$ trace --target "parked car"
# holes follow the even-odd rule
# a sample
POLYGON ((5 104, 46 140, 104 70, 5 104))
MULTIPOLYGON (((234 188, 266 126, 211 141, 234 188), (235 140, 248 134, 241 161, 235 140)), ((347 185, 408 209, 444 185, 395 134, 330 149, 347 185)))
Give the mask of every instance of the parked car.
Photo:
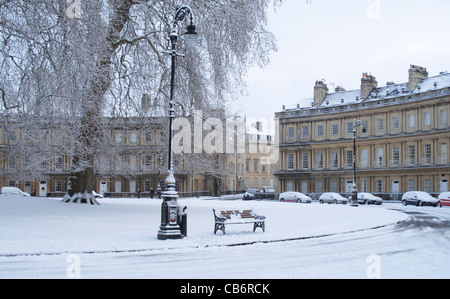
POLYGON ((311 201, 312 201, 310 197, 304 194, 299 192, 295 192, 291 191, 292 192, 285 192, 280 194, 279 196, 279 200, 282 202, 288 202, 307 203, 311 203, 311 201))
POLYGON ((257 189, 249 189, 251 188, 247 189, 243 196, 243 200, 249 200, 260 199, 263 197, 260 195, 260 191, 257 189))
POLYGON ((402 204, 405 206, 409 205, 407 204, 412 204, 418 206, 423 206, 427 205, 428 206, 441 206, 441 204, 438 199, 425 192, 421 191, 410 191, 405 193, 402 197, 402 204))
POLYGON ((24 196, 29 197, 30 195, 29 193, 21 191, 19 188, 15 187, 2 187, 1 191, 1 195, 16 196, 24 196))
POLYGON ((319 203, 323 204, 324 203, 334 203, 338 204, 339 203, 343 204, 347 204, 349 200, 346 198, 337 193, 331 192, 326 192, 328 193, 323 193, 319 198, 319 203))
POLYGON ((357 195, 357 200, 359 204, 374 204, 381 205, 383 201, 382 198, 376 196, 370 193, 363 192, 359 192, 357 195))
POLYGON ((450 206, 450 192, 443 192, 439 194, 438 199, 442 207, 443 206, 450 206))

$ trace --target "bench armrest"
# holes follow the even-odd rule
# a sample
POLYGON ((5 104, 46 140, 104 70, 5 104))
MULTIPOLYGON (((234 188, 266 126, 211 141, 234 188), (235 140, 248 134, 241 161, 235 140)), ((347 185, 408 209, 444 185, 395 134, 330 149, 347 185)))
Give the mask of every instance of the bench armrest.
POLYGON ((218 216, 216 213, 214 209, 213 208, 213 212, 215 219, 216 222, 225 222, 226 220, 226 218, 224 216, 220 215, 218 216))
POLYGON ((260 215, 255 215, 257 214, 254 215, 255 219, 260 220, 265 220, 266 218, 267 217, 260 215))

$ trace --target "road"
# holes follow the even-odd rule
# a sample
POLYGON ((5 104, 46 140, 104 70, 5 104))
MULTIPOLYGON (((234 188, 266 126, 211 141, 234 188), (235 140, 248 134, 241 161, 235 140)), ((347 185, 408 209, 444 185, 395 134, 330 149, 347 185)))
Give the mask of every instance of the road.
POLYGON ((385 204, 385 208, 399 210, 408 214, 411 218, 403 223, 372 230, 302 240, 235 246, 219 246, 127 252, 109 252, 72 255, 68 254, 28 256, 2 257, 0 263, 7 266, 7 271, 0 271, 6 277, 13 278, 18 277, 61 278, 71 277, 90 278, 160 278, 199 279, 226 278, 230 279, 249 278, 408 278, 450 278, 450 208, 415 207, 411 206, 404 207, 399 204, 385 204))

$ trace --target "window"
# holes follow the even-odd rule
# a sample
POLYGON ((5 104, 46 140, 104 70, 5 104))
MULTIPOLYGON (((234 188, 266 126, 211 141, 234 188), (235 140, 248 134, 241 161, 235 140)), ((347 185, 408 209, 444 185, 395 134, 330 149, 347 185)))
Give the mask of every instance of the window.
POLYGON ((431 124, 431 113, 429 112, 425 112, 424 115, 424 125, 426 126, 430 126, 431 124))
POLYGON ((62 192, 62 182, 60 181, 55 181, 55 192, 62 192))
POLYGON ((115 181, 115 192, 122 192, 122 182, 120 181, 115 181))
POLYGON ((400 156, 399 151, 399 147, 393 147, 392 150, 392 165, 399 165, 399 158, 400 156))
POLYGON ((16 167, 16 160, 15 156, 11 154, 9 157, 9 169, 15 169, 16 167))
POLYGON ((145 181, 144 184, 144 192, 150 192, 151 190, 151 182, 149 181, 145 181))
POLYGON ((55 163, 55 168, 58 170, 62 170, 63 168, 63 158, 61 157, 57 157, 55 163))
POLYGON ((318 152, 317 155, 317 168, 319 169, 323 169, 323 152, 318 152))
POLYGON ((144 166, 146 170, 150 170, 151 169, 152 161, 152 157, 148 155, 147 155, 145 156, 144 157, 144 166))
POLYGON ((151 131, 146 131, 145 135, 145 139, 147 143, 151 143, 152 139, 152 135, 151 131))
POLYGON ((393 130, 398 130, 399 128, 399 118, 397 117, 393 117, 393 130))
POLYGON ((408 191, 415 191, 415 180, 413 179, 409 179, 408 182, 408 191))
POLYGON ((431 180, 429 179, 424 179, 424 191, 430 193, 432 191, 431 188, 431 180))
POLYGON ((115 139, 116 143, 120 143, 122 142, 122 138, 123 136, 121 132, 116 132, 115 137, 115 139))
POLYGON ((137 134, 136 132, 132 132, 130 136, 130 139, 131 143, 137 143, 137 134))
POLYGON ((431 162, 431 144, 425 144, 424 147, 425 162, 426 164, 430 164, 431 162))
POLYGON ((349 134, 353 134, 353 125, 355 125, 351 122, 347 123, 347 133, 349 134))
POLYGON ((378 119, 377 121, 377 125, 378 131, 383 131, 384 129, 384 119, 378 119))
POLYGON ((319 181, 316 181, 316 193, 323 193, 323 183, 320 179, 319 181))
POLYGON ((383 191, 383 180, 377 180, 376 183, 376 188, 378 193, 382 193, 383 191))
POLYGON ((333 151, 332 154, 332 163, 331 167, 334 168, 338 168, 338 153, 337 151, 333 151))
POLYGON ((415 164, 415 146, 408 146, 408 164, 415 164))
POLYGON ((415 126, 415 118, 414 114, 410 114, 409 116, 408 114, 408 120, 409 128, 414 128, 415 126))
POLYGON ((440 123, 442 124, 446 124, 447 122, 447 110, 441 110, 440 113, 440 123))
POLYGON ((368 185, 367 180, 361 180, 361 192, 368 192, 368 185))
POLYGON ((376 166, 382 166, 384 163, 384 152, 383 148, 377 148, 376 151, 376 164, 377 162, 376 166))
POLYGON ((301 192, 306 194, 307 192, 308 194, 308 183, 306 181, 302 181, 301 184, 301 192))
POLYGON ((336 192, 340 191, 338 189, 338 181, 333 180, 331 183, 331 192, 336 192))
POLYGON ((293 191, 293 182, 291 181, 287 181, 286 187, 286 191, 293 191))
POLYGON ((254 160, 254 168, 253 172, 256 173, 258 172, 258 168, 259 160, 254 160))
POLYGON ((367 167, 369 166, 368 149, 361 149, 361 167, 367 167))
POLYGON ((303 126, 302 129, 302 138, 306 138, 305 139, 309 137, 309 127, 307 126, 303 126))
POLYGON ((250 172, 250 160, 246 160, 246 172, 250 172))
POLYGON ((349 150, 351 151, 346 151, 346 164, 347 168, 351 168, 353 165, 353 151, 349 150))
POLYGON ((302 156, 302 169, 308 169, 309 167, 309 157, 308 153, 303 153, 302 156))
POLYGON ((294 154, 288 154, 288 162, 287 164, 288 170, 293 170, 294 168, 294 154))
POLYGON ((339 125, 335 124, 333 125, 332 126, 332 135, 337 136, 338 134, 338 126, 339 125))
POLYGON ((317 137, 323 137, 324 132, 323 131, 323 126, 321 125, 317 127, 317 137))
POLYGON ((441 152, 440 162, 443 163, 447 163, 447 143, 441 143, 441 149, 440 154, 441 152))
POLYGON ((289 127, 288 130, 288 139, 294 139, 294 129, 293 127, 289 127))

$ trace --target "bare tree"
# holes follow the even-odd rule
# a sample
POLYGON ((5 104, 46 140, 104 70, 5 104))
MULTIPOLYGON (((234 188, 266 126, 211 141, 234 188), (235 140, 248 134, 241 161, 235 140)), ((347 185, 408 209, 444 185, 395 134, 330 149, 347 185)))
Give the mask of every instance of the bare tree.
MULTIPOLYGON (((102 123, 104 117, 137 117, 164 116, 168 97, 169 83, 169 59, 161 52, 169 48, 169 34, 177 0, 172 0, 0 0, 0 90, 3 104, 0 109, 5 128, 11 119, 19 118, 27 128, 37 128, 44 122, 50 126, 55 124, 66 134, 65 145, 60 148, 61 154, 72 157, 71 186, 66 197, 68 201, 83 199, 90 203, 96 203, 91 194, 95 180, 95 162, 100 153, 107 151, 107 141, 102 123), (142 109, 141 103, 144 96, 150 102, 149 109, 142 109)), ((198 30, 202 36, 201 45, 191 50, 181 45, 180 51, 187 55, 178 59, 176 99, 186 114, 199 109, 205 110, 224 105, 225 93, 238 94, 245 86, 244 76, 250 65, 265 66, 268 62, 268 54, 276 49, 274 36, 266 30, 267 12, 270 4, 279 5, 281 0, 242 1, 238 0, 187 0, 183 3, 191 7, 198 30)), ((45 150, 46 145, 38 145, 35 141, 33 149, 45 150)))

